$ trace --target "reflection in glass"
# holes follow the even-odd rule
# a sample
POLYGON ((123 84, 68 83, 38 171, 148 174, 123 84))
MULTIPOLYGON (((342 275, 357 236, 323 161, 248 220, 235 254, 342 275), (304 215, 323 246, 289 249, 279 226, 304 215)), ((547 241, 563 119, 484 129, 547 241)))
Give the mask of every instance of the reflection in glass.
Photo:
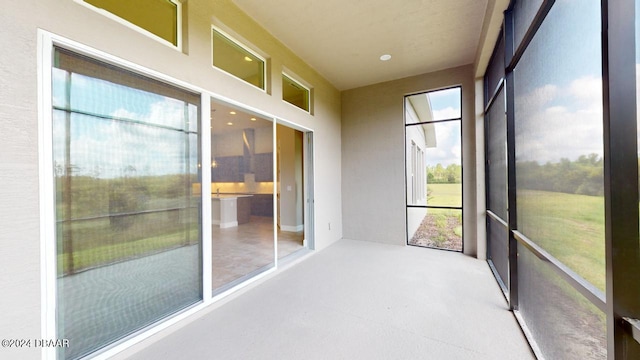
POLYGON ((211 111, 212 157, 211 162, 212 184, 212 265, 213 269, 212 282, 214 292, 218 293, 259 272, 273 266, 275 260, 274 247, 274 173, 273 122, 243 110, 212 99, 211 111))
POLYGON ((515 123, 518 229, 525 235, 601 290, 605 290, 603 152, 600 5, 597 1, 576 1, 562 0, 555 3, 515 70, 515 123))
POLYGON ((201 269, 200 198, 192 194, 192 184, 198 182, 199 144, 199 96, 57 48, 52 73, 53 160, 56 190, 58 337, 69 339, 71 347, 59 349, 59 358, 70 359, 81 357, 130 334, 166 316, 201 300, 201 269))
POLYGON ((462 251, 462 211, 458 209, 415 208, 407 208, 408 216, 409 244, 414 245, 444 249, 462 251))
POLYGON ((572 360, 607 359, 606 326, 606 315, 596 307, 556 274, 554 270, 546 263, 539 259, 529 250, 518 244, 518 275, 519 309, 525 321, 545 359, 565 359, 572 360))

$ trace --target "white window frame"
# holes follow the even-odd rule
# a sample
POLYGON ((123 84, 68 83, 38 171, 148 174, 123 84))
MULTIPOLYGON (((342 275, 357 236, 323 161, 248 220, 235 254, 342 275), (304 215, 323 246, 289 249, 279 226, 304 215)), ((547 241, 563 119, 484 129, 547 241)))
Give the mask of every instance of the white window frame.
POLYGON ((75 2, 112 20, 138 32, 174 49, 181 52, 183 47, 183 16, 182 1, 178 0, 168 0, 177 5, 177 44, 175 45, 169 41, 141 27, 106 10, 94 6, 82 0, 74 0, 75 2))
POLYGON ((425 200, 425 175, 426 169, 425 171, 424 156, 424 151, 419 147, 421 146, 416 145, 417 155, 417 177, 418 181, 417 194, 417 200, 425 200))
POLYGON ((282 75, 282 76, 286 77, 291 81, 297 85, 303 88, 307 91, 307 102, 309 106, 309 109, 304 109, 292 104, 284 99, 284 97, 283 96, 282 101, 288 104, 293 106, 298 109, 310 114, 311 114, 312 103, 311 100, 311 89, 293 76, 289 73, 283 70, 282 75))
POLYGON ((263 56, 229 34, 215 25, 211 25, 211 29, 210 33, 211 39, 211 49, 210 54, 211 58, 210 62, 211 66, 215 69, 231 76, 236 79, 237 79, 258 89, 266 93, 268 87, 267 64, 267 59, 263 56), (225 70, 215 66, 213 56, 213 42, 214 30, 220 34, 228 39, 241 48, 262 61, 263 65, 263 80, 264 88, 261 88, 255 85, 250 83, 243 79, 225 70))
MULTIPOLYGON (((41 267, 41 339, 57 339, 57 263, 55 231, 55 191, 51 180, 54 176, 52 129, 52 74, 53 63, 52 54, 55 46, 60 47, 153 79, 190 91, 201 94, 200 106, 209 106, 210 93, 184 82, 78 43, 42 30, 38 28, 38 97, 39 171, 40 217, 41 267)), ((150 327, 105 347, 90 355, 95 359, 107 359, 133 345, 142 341, 201 310, 213 302, 211 284, 211 203, 210 199, 211 185, 211 172, 202 171, 202 178, 202 280, 203 300, 190 307, 162 319, 150 327)), ((201 135, 201 157, 211 158, 210 136, 205 130, 201 135)), ((57 359, 57 349, 53 347, 42 347, 42 359, 57 359)), ((207 129, 211 126, 209 111, 201 111, 201 127, 207 129)))
POLYGON ((416 143, 412 139, 411 144, 411 178, 412 186, 411 184, 412 200, 412 204, 416 204, 418 198, 417 189, 418 176, 417 173, 417 147, 416 143))

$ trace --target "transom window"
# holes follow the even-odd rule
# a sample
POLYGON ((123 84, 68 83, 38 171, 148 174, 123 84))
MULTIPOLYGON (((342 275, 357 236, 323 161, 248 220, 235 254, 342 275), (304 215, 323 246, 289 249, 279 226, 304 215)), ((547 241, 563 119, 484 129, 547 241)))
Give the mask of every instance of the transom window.
POLYGON ((310 112, 310 90, 299 82, 295 80, 291 77, 283 73, 282 76, 282 92, 283 100, 308 112, 310 112))
POLYGON ((266 60, 260 56, 239 43, 228 35, 213 27, 212 32, 212 57, 213 66, 253 85, 263 90, 266 90, 265 71, 266 60))
POLYGON ((147 32, 177 47, 181 46, 180 26, 181 12, 181 4, 175 0, 148 0, 126 1, 100 0, 83 0, 85 3, 114 15, 130 24, 147 32))

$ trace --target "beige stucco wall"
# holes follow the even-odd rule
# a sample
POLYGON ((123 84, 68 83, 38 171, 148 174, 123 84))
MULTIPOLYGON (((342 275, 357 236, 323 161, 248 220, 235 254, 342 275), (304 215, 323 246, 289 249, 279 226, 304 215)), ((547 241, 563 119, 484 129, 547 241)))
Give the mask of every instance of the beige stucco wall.
MULTIPOLYGON (((314 130, 315 158, 315 183, 316 249, 321 249, 342 237, 341 194, 341 137, 340 94, 335 88, 227 0, 190 0, 186 1, 187 35, 186 52, 180 52, 116 22, 71 0, 23 0, 5 3, 0 14, 3 29, 0 33, 0 196, 0 260, 3 270, 0 279, 2 319, 0 323, 0 338, 39 338, 41 333, 41 245, 39 228, 41 224, 38 189, 38 148, 37 29, 42 29, 94 48, 269 113, 283 119, 314 130), (211 63, 210 27, 213 21, 223 25, 270 57, 270 77, 273 81, 268 94, 212 68, 211 63), (281 100, 281 72, 284 66, 314 88, 314 115, 309 115, 281 100)), ((18 353, 8 353, 9 358, 17 356, 22 359, 40 357, 40 350, 22 350, 18 353)), ((0 357, 4 358, 5 350, 0 349, 0 357)))
POLYGON ((476 199, 478 195, 476 187, 476 146, 475 87, 472 64, 436 72, 350 90, 342 92, 342 154, 343 230, 345 238, 402 245, 406 243, 405 168, 404 96, 410 94, 457 85, 462 85, 462 100, 463 196, 463 227, 464 253, 475 256, 478 248, 476 242, 477 222, 476 199))

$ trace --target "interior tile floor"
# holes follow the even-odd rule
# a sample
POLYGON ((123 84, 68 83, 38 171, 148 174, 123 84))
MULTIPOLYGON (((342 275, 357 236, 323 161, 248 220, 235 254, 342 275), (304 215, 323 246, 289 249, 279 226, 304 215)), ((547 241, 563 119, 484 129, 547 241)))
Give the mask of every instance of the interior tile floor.
MULTIPOLYGON (((215 225, 212 228, 212 289, 219 289, 254 272, 274 264, 274 218, 268 217, 252 216, 249 222, 236 227, 222 228, 215 225)), ((303 242, 304 236, 303 232, 286 232, 278 230, 278 257, 281 258, 303 248, 303 242)))
POLYGON ((149 338, 116 358, 147 359, 473 359, 534 359, 525 339, 486 262, 457 253, 407 246, 387 245, 363 241, 341 240, 331 246, 287 267, 203 314, 149 338))

